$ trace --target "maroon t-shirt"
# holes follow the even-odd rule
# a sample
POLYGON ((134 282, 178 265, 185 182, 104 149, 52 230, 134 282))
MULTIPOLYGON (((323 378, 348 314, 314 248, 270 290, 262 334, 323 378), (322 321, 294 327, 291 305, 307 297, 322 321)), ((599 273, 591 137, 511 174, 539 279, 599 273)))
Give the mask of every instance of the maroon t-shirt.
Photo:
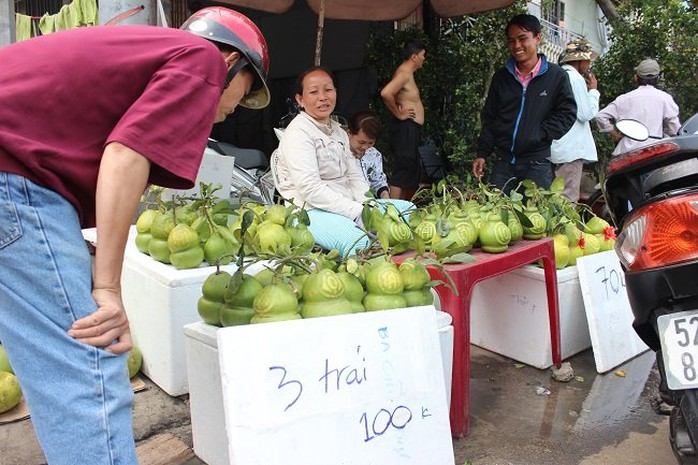
POLYGON ((220 52, 213 44, 188 32, 167 28, 143 26, 98 26, 63 31, 17 43, 0 49, 0 171, 21 175, 62 195, 77 208, 83 227, 94 227, 96 181, 104 146, 111 142, 119 142, 142 154, 152 162, 149 183, 183 189, 193 187, 206 143, 212 127, 226 74, 226 67, 220 52))

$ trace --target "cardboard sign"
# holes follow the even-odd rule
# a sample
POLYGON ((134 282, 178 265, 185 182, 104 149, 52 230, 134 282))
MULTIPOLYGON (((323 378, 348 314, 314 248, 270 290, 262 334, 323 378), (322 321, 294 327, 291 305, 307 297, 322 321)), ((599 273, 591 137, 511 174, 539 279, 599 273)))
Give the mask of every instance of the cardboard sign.
POLYGON ((624 272, 615 252, 611 250, 579 258, 576 263, 578 268, 580 282, 597 372, 604 373, 643 352, 649 349, 637 335, 632 326, 633 316, 627 296, 624 272))
POLYGON ((435 311, 434 306, 427 306, 367 313, 224 328, 218 331, 218 344, 230 463, 237 465, 386 465, 451 465, 454 461, 435 311))

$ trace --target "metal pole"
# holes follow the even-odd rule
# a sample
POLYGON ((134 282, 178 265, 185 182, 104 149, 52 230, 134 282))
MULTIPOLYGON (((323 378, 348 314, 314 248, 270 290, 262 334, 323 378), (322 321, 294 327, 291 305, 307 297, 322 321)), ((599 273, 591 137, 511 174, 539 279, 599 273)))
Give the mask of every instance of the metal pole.
POLYGON ((314 64, 318 67, 321 63, 321 59, 322 41, 324 30, 324 18, 325 4, 325 0, 321 0, 319 13, 318 20, 318 25, 316 41, 315 58, 314 64))
POLYGON ((14 0, 0 0, 0 47, 8 45, 16 41, 15 22, 15 13, 14 0))

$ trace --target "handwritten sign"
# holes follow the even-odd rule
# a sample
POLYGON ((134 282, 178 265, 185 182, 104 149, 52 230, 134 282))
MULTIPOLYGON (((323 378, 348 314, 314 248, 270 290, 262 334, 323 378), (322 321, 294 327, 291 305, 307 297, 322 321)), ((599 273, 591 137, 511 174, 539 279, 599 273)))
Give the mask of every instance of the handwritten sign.
POLYGON ((576 263, 578 268, 580 282, 597 372, 604 373, 648 349, 634 331, 632 324, 634 318, 627 296, 624 272, 615 252, 611 250, 579 258, 576 263))
POLYGON ((218 331, 218 345, 230 462, 236 465, 386 465, 448 465, 454 462, 435 310, 432 306, 224 328, 218 331))

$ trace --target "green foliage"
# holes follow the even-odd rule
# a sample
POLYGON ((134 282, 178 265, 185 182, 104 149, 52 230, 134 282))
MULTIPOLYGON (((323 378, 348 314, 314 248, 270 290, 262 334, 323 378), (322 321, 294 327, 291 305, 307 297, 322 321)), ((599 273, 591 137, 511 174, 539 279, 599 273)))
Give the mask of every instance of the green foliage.
MULTIPOLYGON (((628 0, 617 5, 617 10, 621 19, 611 22, 612 30, 609 37, 612 44, 611 49, 594 63, 594 72, 598 77, 602 108, 618 96, 635 88, 633 80, 634 68, 644 58, 655 58, 664 72, 659 85, 673 95, 680 109, 682 121, 698 112, 698 13, 698 6, 679 0, 628 0)), ((597 139, 600 160, 610 154, 614 145, 608 136, 600 135, 597 139)))
MULTIPOLYGON (((471 16, 443 20, 441 30, 435 31, 430 35, 416 29, 397 31, 373 28, 367 47, 366 59, 375 74, 380 87, 386 84, 401 61, 400 52, 402 45, 407 39, 416 38, 423 40, 427 47, 427 58, 422 69, 416 72, 415 77, 425 107, 426 115, 423 139, 432 138, 441 152, 451 163, 454 173, 461 175, 470 171, 480 128, 479 118, 491 77, 509 56, 504 29, 507 22, 514 15, 526 11, 526 1, 518 0, 512 6, 471 16)), ((377 93, 373 100, 373 106, 380 114, 386 125, 392 117, 377 93)), ((387 144, 387 130, 377 145, 386 158, 388 171, 390 167, 391 154, 387 144)))

